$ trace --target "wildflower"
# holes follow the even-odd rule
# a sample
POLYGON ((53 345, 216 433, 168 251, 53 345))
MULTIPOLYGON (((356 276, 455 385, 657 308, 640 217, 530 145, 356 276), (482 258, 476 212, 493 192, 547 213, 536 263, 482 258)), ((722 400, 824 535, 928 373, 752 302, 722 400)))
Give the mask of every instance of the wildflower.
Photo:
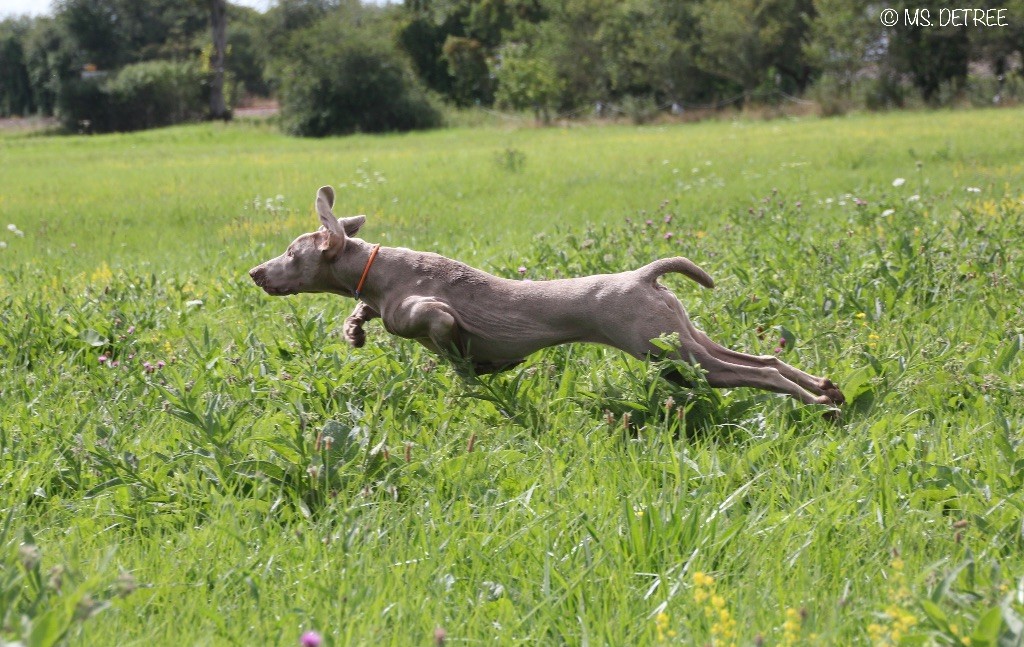
POLYGON ((97 359, 98 363, 102 364, 107 363, 108 359, 107 355, 103 354, 101 354, 97 359))
POLYGON ((158 369, 161 369, 165 367, 165 362, 161 360, 159 360, 156 365, 158 369))
POLYGON ((895 178, 892 182, 892 186, 895 187, 899 187, 905 184, 906 180, 901 177, 897 177, 899 178, 895 178))
POLYGON ((705 574, 702 572, 696 572, 693 579, 696 586, 701 587, 709 587, 714 585, 715 581, 713 577, 705 574))
POLYGON ((307 468, 307 472, 312 479, 317 479, 319 475, 320 469, 319 465, 311 465, 307 468))
POLYGON ((667 232, 664 234, 664 238, 667 242, 668 241, 672 239, 674 235, 672 232, 667 232))
POLYGON ((38 547, 33 544, 22 544, 19 548, 19 557, 23 567, 27 571, 35 570, 41 560, 41 553, 38 547))
POLYGON ((881 217, 887 217, 891 216, 895 213, 895 209, 886 209, 881 213, 881 217))
POLYGON ((727 603, 724 597, 717 592, 714 578, 702 572, 696 572, 693 577, 694 583, 694 599, 698 604, 702 605, 705 616, 711 620, 711 632, 712 644, 732 644, 736 638, 736 621, 727 607, 727 603))
POLYGON ((527 269, 526 267, 522 265, 518 267, 518 273, 521 275, 525 275, 526 271, 527 273, 527 269))
POLYGON ((982 190, 978 187, 966 187, 966 191, 969 192, 976 193, 980 193, 981 191, 982 190))
POLYGON ((778 354, 782 353, 784 349, 782 347, 776 346, 778 347, 775 347, 773 352, 776 354, 778 354))
POLYGON ((915 202, 920 200, 920 196, 918 194, 914 194, 906 199, 907 202, 915 202))
POLYGON ((434 631, 434 643, 436 647, 442 647, 445 643, 447 636, 446 630, 442 627, 436 627, 434 631))
POLYGON ((783 337, 781 337, 778 342, 778 346, 784 348, 786 345, 786 339, 783 337))
POLYGON ((663 221, 666 225, 667 224, 671 223, 672 219, 672 214, 668 214, 664 217, 663 221))
POLYGON ((864 319, 866 318, 866 314, 863 312, 859 312, 855 314, 855 318, 860 319, 864 319))
POLYGON ((793 608, 786 609, 786 619, 783 625, 783 645, 794 645, 798 643, 801 630, 804 613, 793 608))
POLYGON ((859 198, 855 197, 853 200, 855 204, 856 205, 860 207, 864 206, 868 204, 867 201, 863 200, 859 198))
POLYGON ((303 633, 300 639, 300 645, 303 647, 320 647, 323 641, 321 635, 314 631, 308 631, 303 633))
POLYGON ((0 249, 4 249, 7 247, 7 243, 4 241, 0 241, 0 249))
POLYGON ((657 636, 658 642, 664 642, 668 638, 674 638, 678 633, 674 630, 670 629, 670 618, 668 614, 664 612, 659 612, 655 618, 657 636))

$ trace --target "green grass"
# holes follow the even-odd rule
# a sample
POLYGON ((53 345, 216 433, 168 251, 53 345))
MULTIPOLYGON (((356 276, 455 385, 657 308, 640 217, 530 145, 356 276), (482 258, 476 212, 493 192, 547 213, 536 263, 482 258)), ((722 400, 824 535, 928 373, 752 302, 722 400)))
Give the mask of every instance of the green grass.
POLYGON ((1019 351, 1024 333, 1024 144, 1020 110, 858 116, 846 119, 635 127, 447 130, 413 135, 309 141, 285 138, 260 123, 209 124, 130 135, 78 138, 0 135, 0 227, 0 242, 0 638, 28 644, 296 644, 303 630, 319 630, 328 644, 430 644, 440 626, 451 644, 753 644, 965 644, 1017 644, 1021 640, 1024 378, 1019 351), (338 334, 352 301, 329 296, 268 297, 249 283, 245 271, 317 224, 311 208, 317 186, 339 187, 337 213, 367 213, 366 240, 443 252, 503 276, 540 278, 629 269, 660 256, 683 253, 705 267, 718 283, 712 292, 671 276, 666 281, 713 339, 751 352, 771 353, 785 336, 785 361, 838 382, 850 400, 840 424, 829 424, 818 409, 752 390, 682 390, 654 378, 659 370, 602 347, 569 346, 546 350, 512 373, 467 383, 422 349, 369 324, 367 347, 352 351, 338 334))

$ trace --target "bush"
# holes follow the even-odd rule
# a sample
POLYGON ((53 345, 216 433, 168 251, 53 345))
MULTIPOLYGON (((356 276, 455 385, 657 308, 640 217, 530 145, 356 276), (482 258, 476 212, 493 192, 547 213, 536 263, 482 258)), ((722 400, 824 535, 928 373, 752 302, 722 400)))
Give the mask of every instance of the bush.
POLYGON ((404 131, 438 126, 441 122, 440 112, 427 97, 425 90, 411 72, 406 62, 387 40, 369 36, 354 30, 342 34, 321 25, 303 31, 285 58, 279 74, 282 127, 289 133, 302 136, 322 136, 360 132, 404 131))
POLYGON ((194 64, 165 61, 149 61, 124 67, 113 76, 85 79, 70 79, 62 85, 59 100, 59 112, 65 128, 74 131, 98 132, 129 131, 169 125, 202 118, 206 110, 206 93, 203 76, 194 64))

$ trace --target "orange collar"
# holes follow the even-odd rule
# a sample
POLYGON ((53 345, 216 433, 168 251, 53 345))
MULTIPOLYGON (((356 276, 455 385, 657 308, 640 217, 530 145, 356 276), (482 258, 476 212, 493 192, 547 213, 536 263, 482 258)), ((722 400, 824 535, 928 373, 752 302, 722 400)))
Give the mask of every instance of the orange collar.
POLYGON ((370 254, 358 283, 354 291, 354 295, 356 299, 360 299, 363 287, 368 274, 381 246, 380 244, 375 244, 370 254))

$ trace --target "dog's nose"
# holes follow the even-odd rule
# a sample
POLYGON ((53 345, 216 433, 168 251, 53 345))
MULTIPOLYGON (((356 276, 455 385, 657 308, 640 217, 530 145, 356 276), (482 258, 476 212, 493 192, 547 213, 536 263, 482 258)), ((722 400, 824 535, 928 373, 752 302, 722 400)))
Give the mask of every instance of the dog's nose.
POLYGON ((264 270, 263 266, 257 266, 249 270, 249 275, 254 282, 259 283, 262 277, 264 270))

